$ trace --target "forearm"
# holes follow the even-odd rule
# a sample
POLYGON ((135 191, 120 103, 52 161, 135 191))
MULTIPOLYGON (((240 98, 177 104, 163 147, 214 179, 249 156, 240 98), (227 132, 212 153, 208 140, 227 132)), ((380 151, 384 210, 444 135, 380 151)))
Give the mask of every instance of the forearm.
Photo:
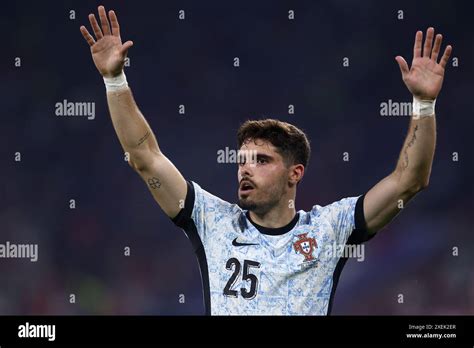
POLYGON ((435 150, 436 140, 436 122, 435 115, 430 116, 416 116, 411 118, 410 123, 409 130, 400 154, 395 171, 395 173, 398 177, 400 186, 402 190, 414 190, 416 191, 425 187, 428 185, 435 150))
POLYGON ((128 87, 117 91, 107 91, 107 97, 108 105, 113 125, 120 142, 125 152, 129 152, 130 160, 137 165, 141 164, 147 156, 148 153, 161 153, 155 137, 149 125, 139 109, 133 97, 132 91, 128 87))
POLYGON ((434 153, 436 137, 436 126, 435 115, 420 118, 416 117, 411 119, 408 133, 403 145, 396 168, 392 173, 379 182, 367 192, 364 201, 364 214, 366 221, 367 229, 370 233, 374 233, 390 222, 400 211, 400 200, 406 205, 421 189, 425 188, 428 184, 434 153))
POLYGON ((434 106, 442 85, 445 68, 453 47, 448 45, 439 63, 437 61, 442 39, 441 34, 437 35, 433 46, 434 29, 429 27, 423 50, 422 45, 423 34, 420 30, 416 33, 414 49, 414 57, 410 69, 404 58, 400 56, 395 57, 399 65, 404 83, 413 96, 413 115, 410 121, 408 133, 403 145, 395 170, 369 190, 365 195, 363 207, 367 229, 371 234, 386 226, 417 193, 428 185, 433 161, 436 142, 436 123, 434 106))

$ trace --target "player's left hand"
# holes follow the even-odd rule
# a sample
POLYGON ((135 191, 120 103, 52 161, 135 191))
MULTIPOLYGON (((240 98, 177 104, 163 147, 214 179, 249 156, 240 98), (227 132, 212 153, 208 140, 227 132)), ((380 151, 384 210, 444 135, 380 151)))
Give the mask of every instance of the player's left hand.
POLYGON ((417 98, 423 100, 432 100, 436 99, 441 89, 443 81, 445 69, 452 51, 452 46, 448 45, 445 49, 444 53, 439 63, 436 62, 439 54, 442 40, 442 34, 437 34, 435 39, 434 46, 432 46, 434 34, 434 28, 430 27, 427 31, 425 42, 422 50, 423 32, 417 31, 415 39, 413 60, 410 69, 404 57, 398 56, 395 58, 399 65, 402 74, 402 78, 409 91, 417 98))

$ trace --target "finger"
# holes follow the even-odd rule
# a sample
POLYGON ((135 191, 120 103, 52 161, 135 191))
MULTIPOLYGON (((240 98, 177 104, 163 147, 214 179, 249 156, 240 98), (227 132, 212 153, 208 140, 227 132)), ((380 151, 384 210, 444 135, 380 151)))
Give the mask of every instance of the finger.
POLYGON ((93 46, 95 44, 95 40, 94 39, 88 31, 85 26, 81 26, 80 29, 81 32, 83 36, 89 45, 89 46, 93 46))
POLYGON ((422 44, 423 34, 421 31, 417 31, 415 38, 414 51, 413 56, 415 57, 413 58, 421 57, 421 48, 422 44))
POLYGON ((121 54, 124 56, 126 55, 129 48, 133 46, 133 41, 128 40, 130 41, 125 42, 122 46, 120 50, 121 54))
POLYGON ((91 24, 93 30, 97 40, 101 39, 103 36, 102 32, 98 24, 94 14, 89 14, 89 20, 91 24))
POLYGON ((434 29, 435 28, 431 27, 427 29, 427 32, 424 46, 423 53, 423 57, 425 57, 429 58, 431 54, 432 45, 433 41, 434 33, 434 29))
POLYGON ((99 16, 103 33, 105 34, 103 35, 109 35, 111 34, 110 27, 105 10, 104 6, 99 6, 98 8, 99 16))
POLYGON ((437 60, 439 53, 442 41, 442 36, 441 34, 437 34, 435 40, 435 41, 431 55, 431 60, 434 60, 432 61, 437 62, 437 60))
POLYGON ((399 56, 395 57, 395 58, 399 66, 400 70, 402 74, 402 77, 406 77, 404 76, 409 73, 409 69, 408 65, 406 61, 403 57, 399 56))
POLYGON ((112 30, 112 34, 115 36, 120 37, 120 29, 117 17, 114 11, 112 10, 110 11, 109 12, 109 16, 112 30))
POLYGON ((452 46, 450 45, 448 45, 445 49, 444 53, 441 59, 439 64, 444 68, 445 68, 449 60, 449 58, 451 54, 452 50, 452 46))

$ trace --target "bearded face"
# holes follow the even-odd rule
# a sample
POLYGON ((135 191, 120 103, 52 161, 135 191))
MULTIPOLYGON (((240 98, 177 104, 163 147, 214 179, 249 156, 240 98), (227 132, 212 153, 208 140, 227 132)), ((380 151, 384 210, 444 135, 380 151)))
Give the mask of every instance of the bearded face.
POLYGON ((264 214, 279 204, 282 198, 287 193, 289 169, 286 166, 282 157, 276 150, 272 144, 266 141, 257 139, 257 140, 244 143, 240 150, 242 155, 240 160, 238 174, 239 185, 238 196, 239 206, 243 209, 252 211, 258 214, 264 214))

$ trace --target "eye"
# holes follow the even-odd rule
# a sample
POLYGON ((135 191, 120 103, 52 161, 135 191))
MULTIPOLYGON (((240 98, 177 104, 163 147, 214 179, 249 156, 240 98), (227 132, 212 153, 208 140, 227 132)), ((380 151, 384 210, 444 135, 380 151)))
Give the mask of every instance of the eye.
POLYGON ((259 164, 263 164, 268 162, 267 159, 263 158, 259 158, 258 160, 257 158, 257 163, 259 164))

